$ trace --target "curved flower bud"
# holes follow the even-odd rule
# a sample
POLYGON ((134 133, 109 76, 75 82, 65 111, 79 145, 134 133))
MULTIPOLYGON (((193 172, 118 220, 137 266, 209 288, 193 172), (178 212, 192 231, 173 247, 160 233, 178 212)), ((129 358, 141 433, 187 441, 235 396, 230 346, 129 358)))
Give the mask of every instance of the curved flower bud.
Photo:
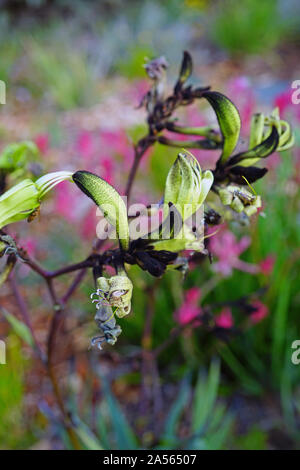
POLYGON ((219 161, 222 165, 225 163, 232 153, 236 146, 239 138, 241 123, 240 117, 237 109, 230 99, 218 92, 207 91, 202 94, 206 98, 213 108, 216 114, 223 138, 223 150, 219 161))
POLYGON ((0 198, 0 228, 11 223, 27 218, 35 211, 39 208, 41 200, 47 192, 59 183, 65 180, 71 180, 72 172, 64 171, 59 172, 50 173, 40 178, 35 182, 27 179, 14 186, 4 193, 0 198))
POLYGON ((98 205, 103 212, 104 216, 116 229, 120 244, 123 249, 128 249, 129 245, 129 230, 126 205, 117 191, 108 183, 97 175, 87 171, 78 171, 71 176, 76 185, 89 197, 98 205))

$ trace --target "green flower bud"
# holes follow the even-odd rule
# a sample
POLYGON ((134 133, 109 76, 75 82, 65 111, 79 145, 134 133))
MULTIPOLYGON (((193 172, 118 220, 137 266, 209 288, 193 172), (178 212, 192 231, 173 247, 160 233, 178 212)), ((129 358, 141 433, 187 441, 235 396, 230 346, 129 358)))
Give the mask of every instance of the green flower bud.
POLYGON ((166 181, 164 197, 164 221, 158 229, 148 235, 155 250, 163 250, 177 252, 184 250, 194 250, 201 251, 203 248, 203 235, 195 232, 185 223, 202 206, 213 183, 213 175, 211 171, 206 171, 202 173, 200 165, 194 156, 189 154, 180 153, 169 171, 166 181), (176 230, 170 229, 167 223, 170 213, 170 206, 174 206, 172 210, 175 208, 174 216, 177 221, 176 230), (165 225, 167 230, 163 230, 165 225))
POLYGON ((115 227, 122 248, 127 249, 129 245, 129 230, 126 205, 117 191, 107 182, 98 176, 87 171, 78 171, 73 174, 73 180, 80 189, 97 204, 102 211, 106 219, 115 227))
POLYGON ((39 208, 41 200, 47 192, 59 183, 65 180, 71 180, 72 172, 62 171, 60 172, 50 173, 40 178, 35 182, 27 179, 14 186, 4 193, 0 198, 0 228, 1 228, 9 224, 26 218, 39 208))
POLYGON ((183 220, 185 220, 195 213, 203 203, 213 183, 213 174, 209 170, 202 173, 200 165, 194 156, 191 154, 180 153, 169 171, 166 181, 164 199, 165 206, 170 203, 175 205, 183 220))
POLYGON ((218 92, 209 91, 202 94, 205 97, 214 109, 223 137, 223 150, 220 159, 221 164, 225 163, 231 155, 237 144, 239 137, 241 125, 240 117, 237 109, 230 99, 218 92))

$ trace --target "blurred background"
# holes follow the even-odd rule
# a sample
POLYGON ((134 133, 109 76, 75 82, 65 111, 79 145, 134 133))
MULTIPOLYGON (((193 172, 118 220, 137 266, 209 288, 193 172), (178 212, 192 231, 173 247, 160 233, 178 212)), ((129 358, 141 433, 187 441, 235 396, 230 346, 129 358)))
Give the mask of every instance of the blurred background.
MULTIPOLYGON (((262 195, 264 215, 254 216, 249 227, 232 224, 224 226, 210 243, 214 261, 211 265, 208 259, 194 265, 183 281, 179 273, 171 272, 158 281, 135 266, 128 271, 134 285, 132 314, 120 321, 123 331, 115 347, 108 346, 101 352, 89 349, 90 339, 98 332, 94 320, 94 308, 89 299, 93 286, 92 274, 88 272, 68 304, 55 348, 55 369, 66 406, 72 412, 80 447, 88 449, 170 448, 179 449, 297 449, 300 443, 300 366, 292 363, 292 343, 300 338, 299 309, 299 233, 300 106, 291 103, 292 82, 300 78, 300 4, 295 0, 201 0, 131 1, 1 0, 0 5, 0 79, 6 83, 6 104, 0 106, 0 149, 14 142, 33 140, 39 151, 31 158, 44 172, 65 169, 84 169, 98 173, 122 192, 133 160, 132 144, 145 133, 145 111, 137 108, 149 85, 143 66, 146 60, 163 54, 170 64, 168 77, 171 86, 177 76, 183 50, 191 51, 194 61, 193 83, 208 85, 230 97, 239 109, 242 120, 242 139, 248 136, 251 114, 260 111, 269 112, 278 105, 282 117, 292 124, 296 137, 295 148, 268 158, 269 174, 255 185, 255 190, 262 195), (215 328, 188 326, 189 318, 213 304, 215 328), (163 347, 154 361, 147 359, 147 350, 163 347), (245 308, 245 304, 255 305, 255 310, 245 308)), ((8 364, 0 366, 0 449, 64 449, 73 447, 59 413, 47 374, 26 343, 23 331, 8 314, 21 321, 20 311, 10 284, 6 283, 0 289, 0 338, 6 340, 8 364)), ((53 269, 84 259, 91 250, 97 221, 93 204, 72 185, 63 183, 56 188, 42 208, 40 217, 31 224, 20 222, 11 227, 20 244, 45 267, 53 269)), ((167 173, 176 156, 176 150, 157 145, 143 160, 134 185, 131 202, 153 203, 161 198, 167 173)), ((45 345, 52 309, 44 282, 20 262, 16 270, 19 288, 25 299, 38 342, 45 345)), ((204 103, 187 108, 180 116, 193 126, 215 124, 214 116, 204 103)), ((219 152, 198 151, 197 156, 203 168, 213 168, 219 152)), ((70 273, 54 281, 59 295, 64 295, 75 275, 70 273)))

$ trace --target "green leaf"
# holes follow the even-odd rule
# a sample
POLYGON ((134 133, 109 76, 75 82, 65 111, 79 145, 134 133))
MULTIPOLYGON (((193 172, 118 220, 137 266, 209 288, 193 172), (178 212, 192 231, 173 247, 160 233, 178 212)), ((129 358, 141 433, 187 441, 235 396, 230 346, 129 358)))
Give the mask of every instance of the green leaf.
POLYGON ((15 333, 26 343, 30 346, 34 348, 34 341, 31 333, 28 327, 24 323, 19 320, 13 315, 8 312, 3 308, 2 307, 1 312, 5 318, 10 324, 15 333))
POLYGON ((172 405, 165 422, 164 432, 163 436, 163 440, 168 444, 176 443, 177 441, 176 432, 179 421, 183 411, 188 402, 189 397, 190 393, 190 389, 189 380, 185 379, 182 383, 177 397, 172 405))
POLYGON ((222 448, 230 433, 234 421, 233 417, 229 414, 227 414, 224 418, 221 425, 220 426, 216 431, 207 438, 207 446, 208 450, 218 450, 222 448))
POLYGON ((259 381, 255 380, 249 372, 247 368, 243 366, 232 352, 227 345, 220 349, 220 353, 223 359, 228 366, 234 373, 238 378, 243 386, 250 392, 254 395, 260 395, 263 389, 259 381))
POLYGON ((117 442, 117 446, 118 450, 132 450, 138 448, 136 437, 127 420, 118 402, 113 395, 110 390, 109 384, 107 383, 106 379, 102 377, 102 381, 104 394, 106 399, 113 427, 117 442))
POLYGON ((274 376, 282 369, 284 357, 284 350, 286 339, 286 330, 288 322, 289 307, 290 301, 290 296, 291 284, 289 278, 283 276, 276 295, 277 299, 276 308, 274 312, 272 317, 273 321, 272 330, 272 346, 271 350, 272 354, 272 368, 274 376))
POLYGON ((207 91, 202 94, 206 98, 213 108, 216 114, 223 138, 223 150, 220 159, 221 164, 225 163, 232 153, 235 148, 239 138, 241 123, 240 117, 237 109, 230 99, 218 92, 207 91))
POLYGON ((195 391, 194 408, 192 423, 193 433, 199 432, 206 423, 209 418, 214 406, 217 395, 218 388, 219 384, 220 368, 220 362, 216 360, 211 362, 211 364, 207 380, 203 380, 202 376, 199 376, 195 391))
POLYGON ((76 418, 76 426, 73 427, 73 429, 80 440, 86 448, 88 450, 103 450, 103 448, 101 444, 97 438, 91 430, 77 417, 76 418))
POLYGON ((98 205, 103 212, 105 218, 115 227, 121 245, 123 249, 128 249, 129 243, 129 231, 126 206, 123 200, 117 191, 108 183, 97 175, 87 171, 78 171, 72 175, 73 180, 80 189, 98 205))

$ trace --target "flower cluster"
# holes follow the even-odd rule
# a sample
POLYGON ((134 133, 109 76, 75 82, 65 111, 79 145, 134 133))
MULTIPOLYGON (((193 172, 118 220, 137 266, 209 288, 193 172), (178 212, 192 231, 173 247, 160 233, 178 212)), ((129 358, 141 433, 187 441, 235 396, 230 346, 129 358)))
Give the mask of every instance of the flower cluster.
MULTIPOLYGON (((126 195, 129 196, 133 179, 139 163, 148 148, 156 143, 182 149, 167 174, 162 200, 157 206, 164 217, 158 227, 135 239, 130 236, 128 212, 123 199, 117 190, 103 178, 89 171, 63 172, 50 173, 36 180, 26 179, 11 188, 0 197, 0 229, 11 223, 24 219, 32 220, 40 206, 41 200, 48 191, 64 180, 71 181, 100 208, 106 220, 114 227, 119 246, 113 250, 87 259, 88 266, 101 271, 101 275, 96 275, 96 292, 91 295, 96 306, 96 322, 102 333, 91 342, 101 347, 103 341, 113 345, 122 331, 114 316, 122 318, 130 313, 133 285, 127 274, 128 266, 135 264, 152 275, 158 277, 162 276, 168 268, 186 271, 189 259, 196 254, 207 255, 204 244, 206 226, 219 224, 224 220, 243 218, 247 220, 262 207, 261 198, 250 185, 265 175, 268 170, 255 165, 276 151, 282 152, 294 144, 294 136, 289 124, 281 119, 277 107, 268 117, 260 113, 252 117, 248 148, 242 152, 234 153, 239 141, 241 126, 241 121, 238 110, 228 97, 207 87, 195 87, 185 84, 192 73, 192 58, 188 52, 184 52, 178 78, 169 96, 167 92, 167 62, 164 56, 149 62, 144 66, 152 83, 140 106, 145 106, 147 113, 148 133, 135 145, 135 159, 129 179, 126 195), (180 107, 189 105, 199 99, 205 99, 215 112, 218 128, 206 127, 190 127, 178 124, 173 113, 180 107), (197 139, 184 141, 185 148, 210 150, 220 149, 220 155, 214 169, 203 170, 194 155, 182 148, 182 140, 170 139, 165 132, 191 136, 197 139), (102 276, 102 268, 106 263, 115 268, 116 274, 111 277, 102 276), (204 212, 204 203, 209 207, 204 212)), ((238 245, 225 232, 221 245, 213 242, 212 249, 219 257, 214 269, 228 276, 232 268, 244 269, 252 267, 237 258, 247 245, 248 239, 244 238, 238 245), (230 258, 229 271, 225 272, 224 256, 230 258)), ((201 310, 197 303, 200 291, 189 291, 189 298, 178 312, 179 323, 183 325, 201 314, 201 310)), ((8 154, 0 162, 0 168, 11 168, 12 172, 25 165, 24 153, 16 153, 13 163, 8 154)), ((215 323, 224 329, 230 328, 234 324, 229 309, 221 312, 215 323)), ((17 254, 18 250, 12 239, 8 239, 6 234, 1 234, 2 252, 17 254)), ((258 305, 252 318, 253 322, 259 321, 268 313, 258 305)))

